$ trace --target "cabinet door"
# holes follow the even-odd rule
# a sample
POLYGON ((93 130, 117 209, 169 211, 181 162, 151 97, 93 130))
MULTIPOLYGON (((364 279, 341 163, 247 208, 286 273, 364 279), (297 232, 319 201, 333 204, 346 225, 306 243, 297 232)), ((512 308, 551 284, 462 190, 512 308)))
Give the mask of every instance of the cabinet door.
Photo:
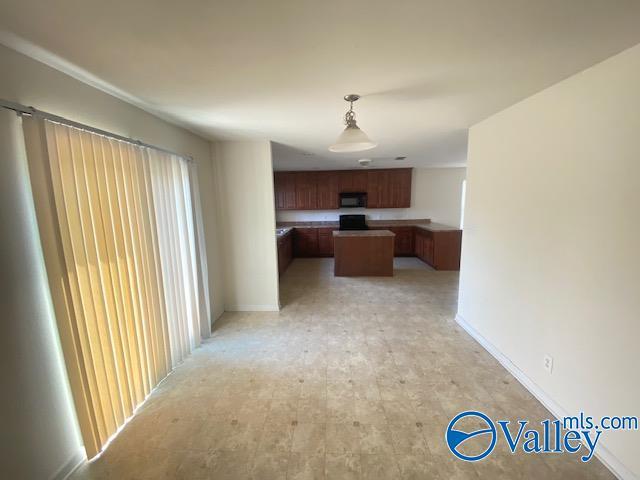
POLYGON ((284 180, 283 173, 279 172, 274 172, 274 191, 275 209, 284 209, 284 180))
POLYGON ((333 256, 334 250, 333 233, 333 229, 329 228, 318 228, 318 254, 322 256, 333 256))
POLYGON ((390 174, 388 170, 371 170, 367 172, 367 189, 368 195, 367 204, 368 208, 389 208, 391 204, 390 174))
POLYGON ((339 205, 339 177, 338 172, 329 171, 325 172, 316 172, 317 196, 317 209, 338 209, 339 205))
POLYGON ((393 170, 389 170, 389 201, 387 207, 390 208, 409 208, 411 201, 411 185, 412 169, 395 169, 393 170))
POLYGON ((402 208, 408 208, 411 206, 412 190, 412 176, 413 172, 412 169, 406 169, 401 172, 399 181, 401 185, 401 191, 399 207, 402 208))
POLYGON ((351 171, 341 171, 338 173, 339 185, 339 193, 351 192, 356 191, 353 188, 353 176, 351 171))
POLYGON ((392 207, 391 194, 391 175, 389 171, 385 170, 380 170, 379 175, 380 174, 378 199, 379 203, 379 208, 388 208, 392 207))
POLYGON ((367 171, 359 171, 355 170, 357 171, 352 171, 352 184, 355 192, 367 192, 368 182, 368 178, 367 171))
POLYGON ((274 193, 275 207, 277 210, 284 209, 284 195, 283 174, 280 172, 274 172, 274 193))
POLYGON ((281 276, 288 267, 292 260, 293 256, 293 250, 292 246, 293 242, 293 235, 290 233, 283 237, 279 238, 277 242, 278 248, 278 271, 281 276))
POLYGON ((289 233, 286 237, 285 246, 285 269, 288 267, 291 262, 293 258, 293 235, 289 233))
POLYGON ((414 237, 414 252, 415 256, 421 259, 423 259, 424 253, 424 237, 420 231, 416 229, 414 237))
POLYGON ((434 250, 435 244, 433 234, 428 231, 424 238, 423 253, 423 260, 429 264, 435 267, 434 256, 434 250))
POLYGON ((379 172, 375 171, 367 171, 367 208, 380 208, 380 197, 381 183, 381 178, 379 172))
POLYGON ((296 209, 303 210, 317 209, 317 182, 315 172, 295 172, 295 179, 296 209))
POLYGON ((339 185, 339 193, 347 192, 367 192, 367 188, 368 184, 367 179, 367 171, 350 170, 338 171, 339 185))
POLYGON ((433 232, 433 240, 432 265, 438 270, 459 270, 460 266, 460 259, 462 232, 460 229, 451 231, 433 232))
POLYGON ((283 239, 278 239, 277 242, 278 265, 278 272, 281 276, 284 270, 285 258, 285 249, 283 239))
POLYGON ((294 240, 294 251, 296 256, 305 257, 315 256, 318 255, 318 228, 296 228, 294 231, 295 235, 294 240))
POLYGON ((284 209, 296 209, 296 198, 295 177, 295 173, 287 173, 285 177, 284 200, 284 209))
POLYGON ((295 173, 291 172, 274 172, 274 186, 275 208, 279 210, 292 209, 296 209, 295 186, 295 173))
POLYGON ((414 236, 412 227, 395 227, 389 229, 396 234, 394 245, 394 254, 397 256, 401 256, 414 255, 414 251, 413 238, 414 236))

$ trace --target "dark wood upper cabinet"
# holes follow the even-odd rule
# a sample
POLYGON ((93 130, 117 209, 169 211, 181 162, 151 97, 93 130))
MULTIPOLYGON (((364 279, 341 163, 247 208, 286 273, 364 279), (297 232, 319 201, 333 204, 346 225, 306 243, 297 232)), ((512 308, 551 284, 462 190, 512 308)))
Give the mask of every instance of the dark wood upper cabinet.
POLYGON ((274 192, 276 209, 282 210, 293 209, 297 208, 296 207, 295 173, 291 172, 274 172, 274 192))
POLYGON ((337 171, 278 172, 274 173, 274 189, 276 210, 310 210, 315 209, 330 210, 339 208, 339 194, 347 192, 367 192, 367 208, 409 208, 411 202, 412 168, 402 169, 345 170, 337 171))
POLYGON ((388 171, 389 175, 388 181, 389 183, 389 192, 390 196, 389 203, 389 208, 409 208, 411 201, 411 193, 412 171, 409 169, 395 169, 388 171))
POLYGON ((353 171, 353 186, 355 192, 366 192, 367 184, 367 171, 353 171))
POLYGON ((332 171, 316 172, 317 190, 317 208, 323 210, 339 208, 339 189, 340 177, 338 172, 332 171))
POLYGON ((303 210, 317 209, 317 183, 316 172, 295 172, 296 209, 303 210))
POLYGON ((367 208, 387 208, 391 206, 390 180, 389 171, 385 170, 371 170, 367 172, 367 208))
POLYGON ((350 192, 367 192, 367 171, 349 170, 338 171, 339 179, 339 193, 350 192))
POLYGON ((370 170, 367 172, 368 176, 368 208, 406 208, 410 207, 411 195, 411 183, 412 173, 411 169, 385 169, 383 170, 370 170))
POLYGON ((367 174, 367 208, 379 208, 380 187, 380 182, 381 178, 377 173, 373 171, 369 171, 367 174))

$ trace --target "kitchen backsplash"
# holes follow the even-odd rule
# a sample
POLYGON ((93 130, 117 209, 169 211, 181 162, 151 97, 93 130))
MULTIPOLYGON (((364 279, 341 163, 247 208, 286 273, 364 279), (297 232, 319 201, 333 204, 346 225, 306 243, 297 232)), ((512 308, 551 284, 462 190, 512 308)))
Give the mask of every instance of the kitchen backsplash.
POLYGON ((365 214, 368 219, 375 220, 405 219, 424 218, 430 218, 425 212, 421 213, 413 209, 366 209, 350 208, 348 209, 320 211, 315 210, 303 211, 285 211, 281 210, 276 212, 276 218, 277 222, 314 221, 338 221, 339 215, 344 214, 365 214))

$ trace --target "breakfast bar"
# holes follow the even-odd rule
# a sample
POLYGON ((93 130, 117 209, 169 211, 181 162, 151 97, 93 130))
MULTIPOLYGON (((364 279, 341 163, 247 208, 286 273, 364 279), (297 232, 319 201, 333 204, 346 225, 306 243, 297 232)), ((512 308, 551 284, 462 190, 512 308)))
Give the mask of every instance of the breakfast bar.
POLYGON ((388 230, 342 230, 333 232, 334 248, 334 276, 393 276, 394 240, 395 234, 388 230))

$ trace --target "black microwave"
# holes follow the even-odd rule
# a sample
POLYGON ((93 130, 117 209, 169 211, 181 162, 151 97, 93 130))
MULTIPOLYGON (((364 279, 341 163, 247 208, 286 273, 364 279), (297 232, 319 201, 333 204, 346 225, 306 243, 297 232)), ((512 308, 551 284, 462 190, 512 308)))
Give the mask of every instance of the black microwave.
POLYGON ((366 208, 367 204, 367 192, 349 192, 347 193, 340 193, 340 208, 366 208))

